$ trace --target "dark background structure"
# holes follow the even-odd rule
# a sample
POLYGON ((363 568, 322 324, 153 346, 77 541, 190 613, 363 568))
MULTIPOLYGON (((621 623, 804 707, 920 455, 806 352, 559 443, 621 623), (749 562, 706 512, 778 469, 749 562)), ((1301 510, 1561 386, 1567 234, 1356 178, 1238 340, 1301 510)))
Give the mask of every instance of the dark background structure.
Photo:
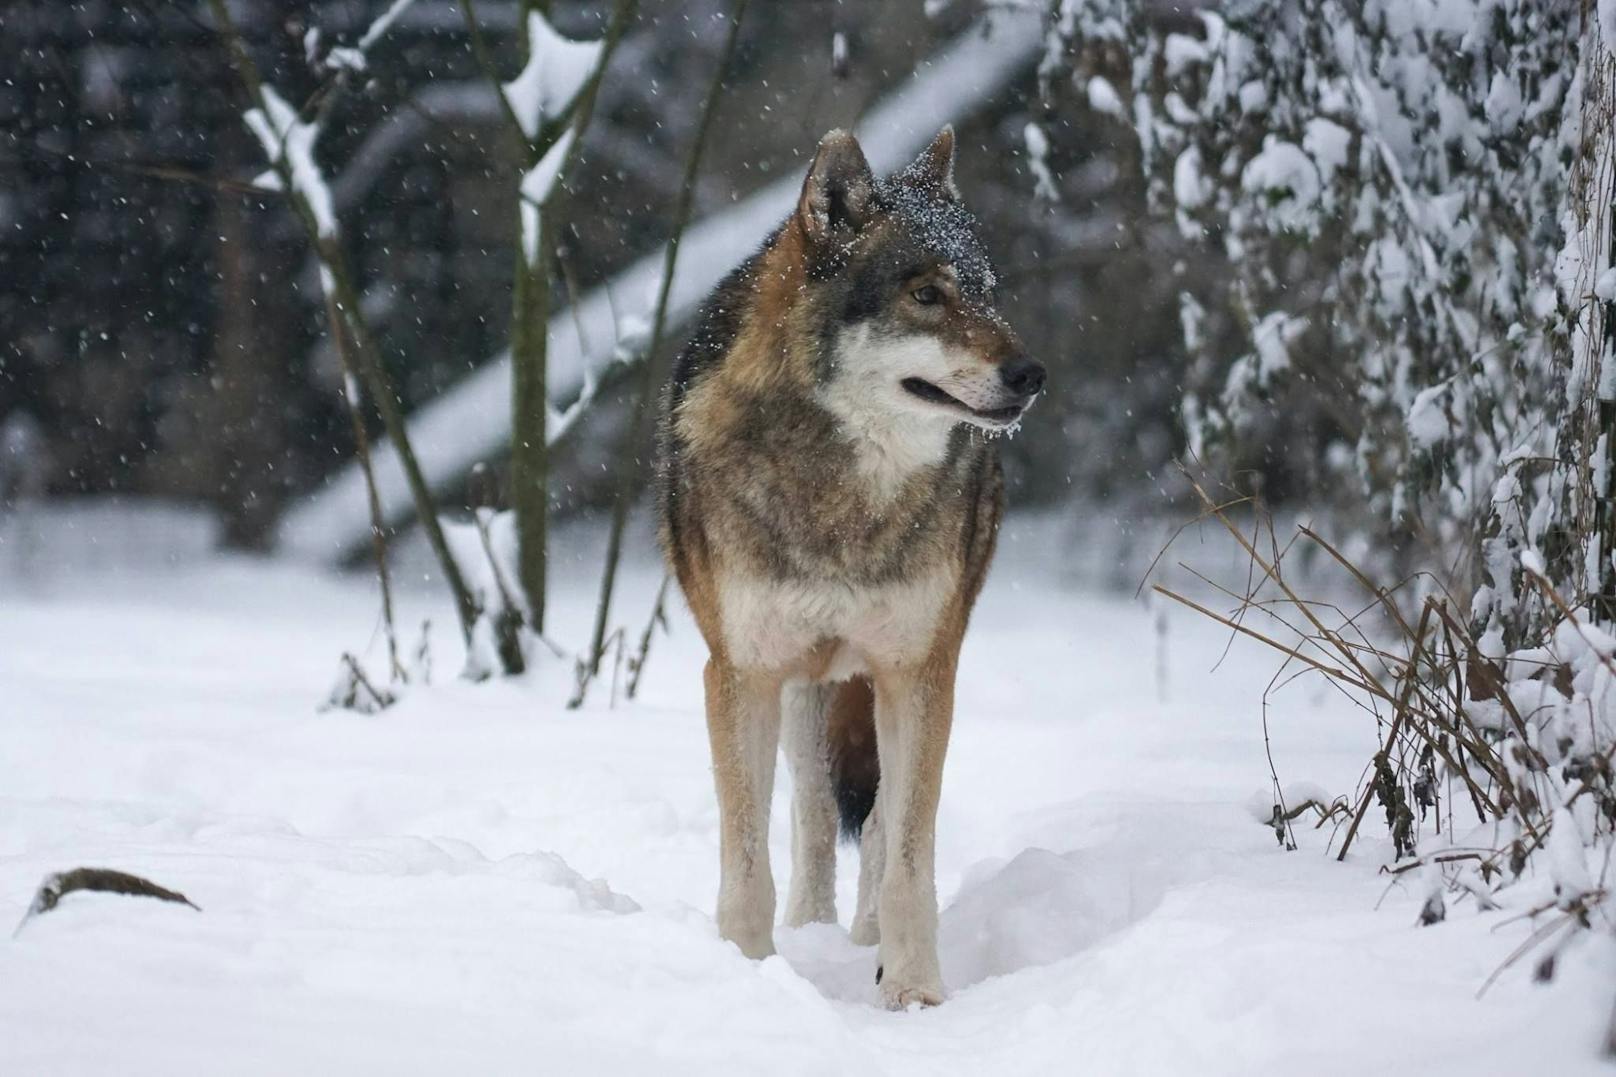
MULTIPOLYGON (((8 468, 51 495, 132 494, 215 507, 231 545, 264 546, 279 512, 353 452, 311 252, 282 198, 251 189, 263 159, 240 119, 246 100, 200 3, 25 0, 0 9, 0 421, 15 446, 8 468)), ((1023 335, 1053 370, 1052 389, 1006 452, 1015 499, 1024 504, 1084 495, 1134 497, 1181 446, 1175 420, 1181 362, 1173 265, 1183 241, 1146 217, 1127 129, 1075 103, 1067 83, 1050 88, 1033 65, 960 128, 959 180, 1001 263, 1006 305, 1023 335), (1034 121, 1049 130, 1057 200, 1036 195, 1024 131, 1034 121)), ((475 67, 455 0, 416 0, 375 50, 360 91, 347 94, 319 142, 353 260, 406 410, 435 396, 505 346, 514 219, 495 98, 475 67)), ((806 0, 761 6, 745 26, 695 196, 698 220, 782 173, 799 171, 823 130, 850 124, 942 44, 971 28, 984 4, 806 0), (847 41, 846 63, 831 62, 835 34, 847 41)), ((666 239, 680 164, 723 33, 718 0, 647 0, 612 65, 578 167, 569 175, 552 310, 666 239)), ((355 38, 385 5, 377 0, 279 0, 232 4, 257 59, 277 86, 307 94, 320 76, 306 55, 355 38)), ((606 403, 557 459, 552 495, 563 514, 604 498, 601 464, 621 409, 606 403)), ((482 0, 477 13, 504 69, 515 74, 515 4, 482 0)), ((581 37, 598 34, 607 4, 562 0, 551 11, 558 28, 581 37)))

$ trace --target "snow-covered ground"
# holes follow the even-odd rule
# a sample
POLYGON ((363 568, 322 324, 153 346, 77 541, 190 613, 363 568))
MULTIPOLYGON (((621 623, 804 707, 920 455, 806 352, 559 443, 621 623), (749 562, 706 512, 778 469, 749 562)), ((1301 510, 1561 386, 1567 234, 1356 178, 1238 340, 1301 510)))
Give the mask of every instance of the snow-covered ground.
MULTIPOLYGON (((0 1073, 577 1073, 901 1073, 1290 1074, 1594 1072, 1615 981, 1607 951, 1583 946, 1548 988, 1531 983, 1531 961, 1513 965, 1479 1001, 1476 992, 1533 925, 1461 903, 1436 927, 1415 927, 1425 884, 1387 887, 1378 827, 1344 865, 1325 855, 1325 833, 1299 828, 1300 851, 1283 852, 1252 810, 1269 796, 1259 695, 1275 669, 1271 655, 1238 643, 1219 666, 1227 635, 1181 611, 1161 635, 1152 612, 1131 597, 1061 585, 1049 531, 1012 522, 967 643, 938 829, 943 964, 951 999, 937 1010, 891 1014, 875 1007, 874 951, 852 945, 843 926, 776 932, 782 956, 753 964, 717 937, 711 915, 718 865, 716 817, 700 709, 702 647, 683 611, 655 649, 639 703, 565 711, 571 671, 555 660, 524 681, 463 684, 448 609, 432 588, 409 588, 402 621, 433 617, 434 680, 379 716, 316 711, 347 649, 381 670, 369 582, 236 557, 137 570, 123 561, 53 573, 51 550, 33 550, 33 570, 0 578, 0 916, 19 919, 43 875, 84 864, 132 870, 188 895, 204 912, 139 898, 75 894, 0 944, 0 1073)), ((1275 757, 1284 781, 1349 793, 1375 743, 1369 721, 1316 684, 1285 688, 1268 713, 1275 757)), ((597 569, 585 535, 554 569, 553 638, 584 640, 597 569)), ((658 579, 649 559, 630 573, 618 608, 638 623, 658 579)), ((783 788, 776 795, 772 846, 781 889, 789 859, 783 788)), ((839 898, 844 925, 852 905, 855 859, 844 851, 839 898)))

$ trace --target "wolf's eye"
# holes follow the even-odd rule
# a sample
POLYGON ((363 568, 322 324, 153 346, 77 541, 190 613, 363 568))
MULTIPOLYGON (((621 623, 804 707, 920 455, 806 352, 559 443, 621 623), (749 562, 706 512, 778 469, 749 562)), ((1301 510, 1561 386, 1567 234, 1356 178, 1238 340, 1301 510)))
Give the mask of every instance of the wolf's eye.
POLYGON ((926 285, 912 292, 912 297, 919 303, 923 305, 933 305, 939 303, 942 299, 942 294, 939 288, 933 285, 926 285))

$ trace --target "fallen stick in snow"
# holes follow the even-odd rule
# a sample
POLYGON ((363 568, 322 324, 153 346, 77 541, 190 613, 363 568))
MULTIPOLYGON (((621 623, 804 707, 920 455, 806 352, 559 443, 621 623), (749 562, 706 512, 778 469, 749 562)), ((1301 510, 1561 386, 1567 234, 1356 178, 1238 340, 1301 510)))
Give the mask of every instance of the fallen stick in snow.
POLYGON ((80 891, 100 892, 149 897, 168 902, 186 905, 198 912, 202 910, 183 894, 160 886, 142 877, 111 869, 82 867, 46 876, 13 934, 14 938, 32 918, 54 909, 67 894, 80 891))

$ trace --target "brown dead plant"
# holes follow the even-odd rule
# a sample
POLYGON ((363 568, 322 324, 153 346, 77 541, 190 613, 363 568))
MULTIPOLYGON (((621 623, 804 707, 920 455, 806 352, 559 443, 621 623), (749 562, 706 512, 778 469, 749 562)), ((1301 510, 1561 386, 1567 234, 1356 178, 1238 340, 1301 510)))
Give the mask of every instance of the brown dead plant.
MULTIPOLYGON (((1198 520, 1217 522, 1239 546, 1251 566, 1244 591, 1234 591, 1183 563, 1179 566, 1218 596, 1201 600, 1157 583, 1154 591, 1276 652, 1283 662, 1263 695, 1265 722, 1270 693, 1301 675, 1319 675, 1377 722, 1379 745, 1347 810, 1320 810, 1320 825, 1334 819, 1345 823, 1336 858, 1345 859, 1377 804, 1393 844, 1394 864, 1386 870, 1399 874, 1416 866, 1473 861, 1487 884, 1505 869, 1518 876, 1528 856, 1544 842, 1554 801, 1541 780, 1548 766, 1509 691, 1499 656, 1487 654, 1443 583, 1430 573, 1415 573, 1391 587, 1380 586, 1328 539, 1304 524, 1283 543, 1255 498, 1218 501, 1192 476, 1189 483, 1203 506, 1198 520), (1325 556, 1364 597, 1363 604, 1349 610, 1336 601, 1305 597, 1287 574, 1286 565, 1299 544, 1325 556), (1453 836, 1469 828, 1472 812, 1475 824, 1494 824, 1498 842, 1476 849, 1453 846, 1453 836), (1419 856, 1419 830, 1428 823, 1451 840, 1429 858, 1419 856), (1247 509, 1254 519, 1249 531, 1230 514, 1247 509), (1227 610, 1213 608, 1220 598, 1233 603, 1227 610), (1492 700, 1497 708, 1474 706, 1492 700)), ((1276 772, 1274 826, 1285 845, 1284 827, 1313 804, 1285 807, 1276 772)), ((1568 672, 1548 659, 1534 676, 1558 686, 1568 672)), ((1541 579, 1546 597, 1564 618, 1574 618, 1571 608, 1541 579)))

